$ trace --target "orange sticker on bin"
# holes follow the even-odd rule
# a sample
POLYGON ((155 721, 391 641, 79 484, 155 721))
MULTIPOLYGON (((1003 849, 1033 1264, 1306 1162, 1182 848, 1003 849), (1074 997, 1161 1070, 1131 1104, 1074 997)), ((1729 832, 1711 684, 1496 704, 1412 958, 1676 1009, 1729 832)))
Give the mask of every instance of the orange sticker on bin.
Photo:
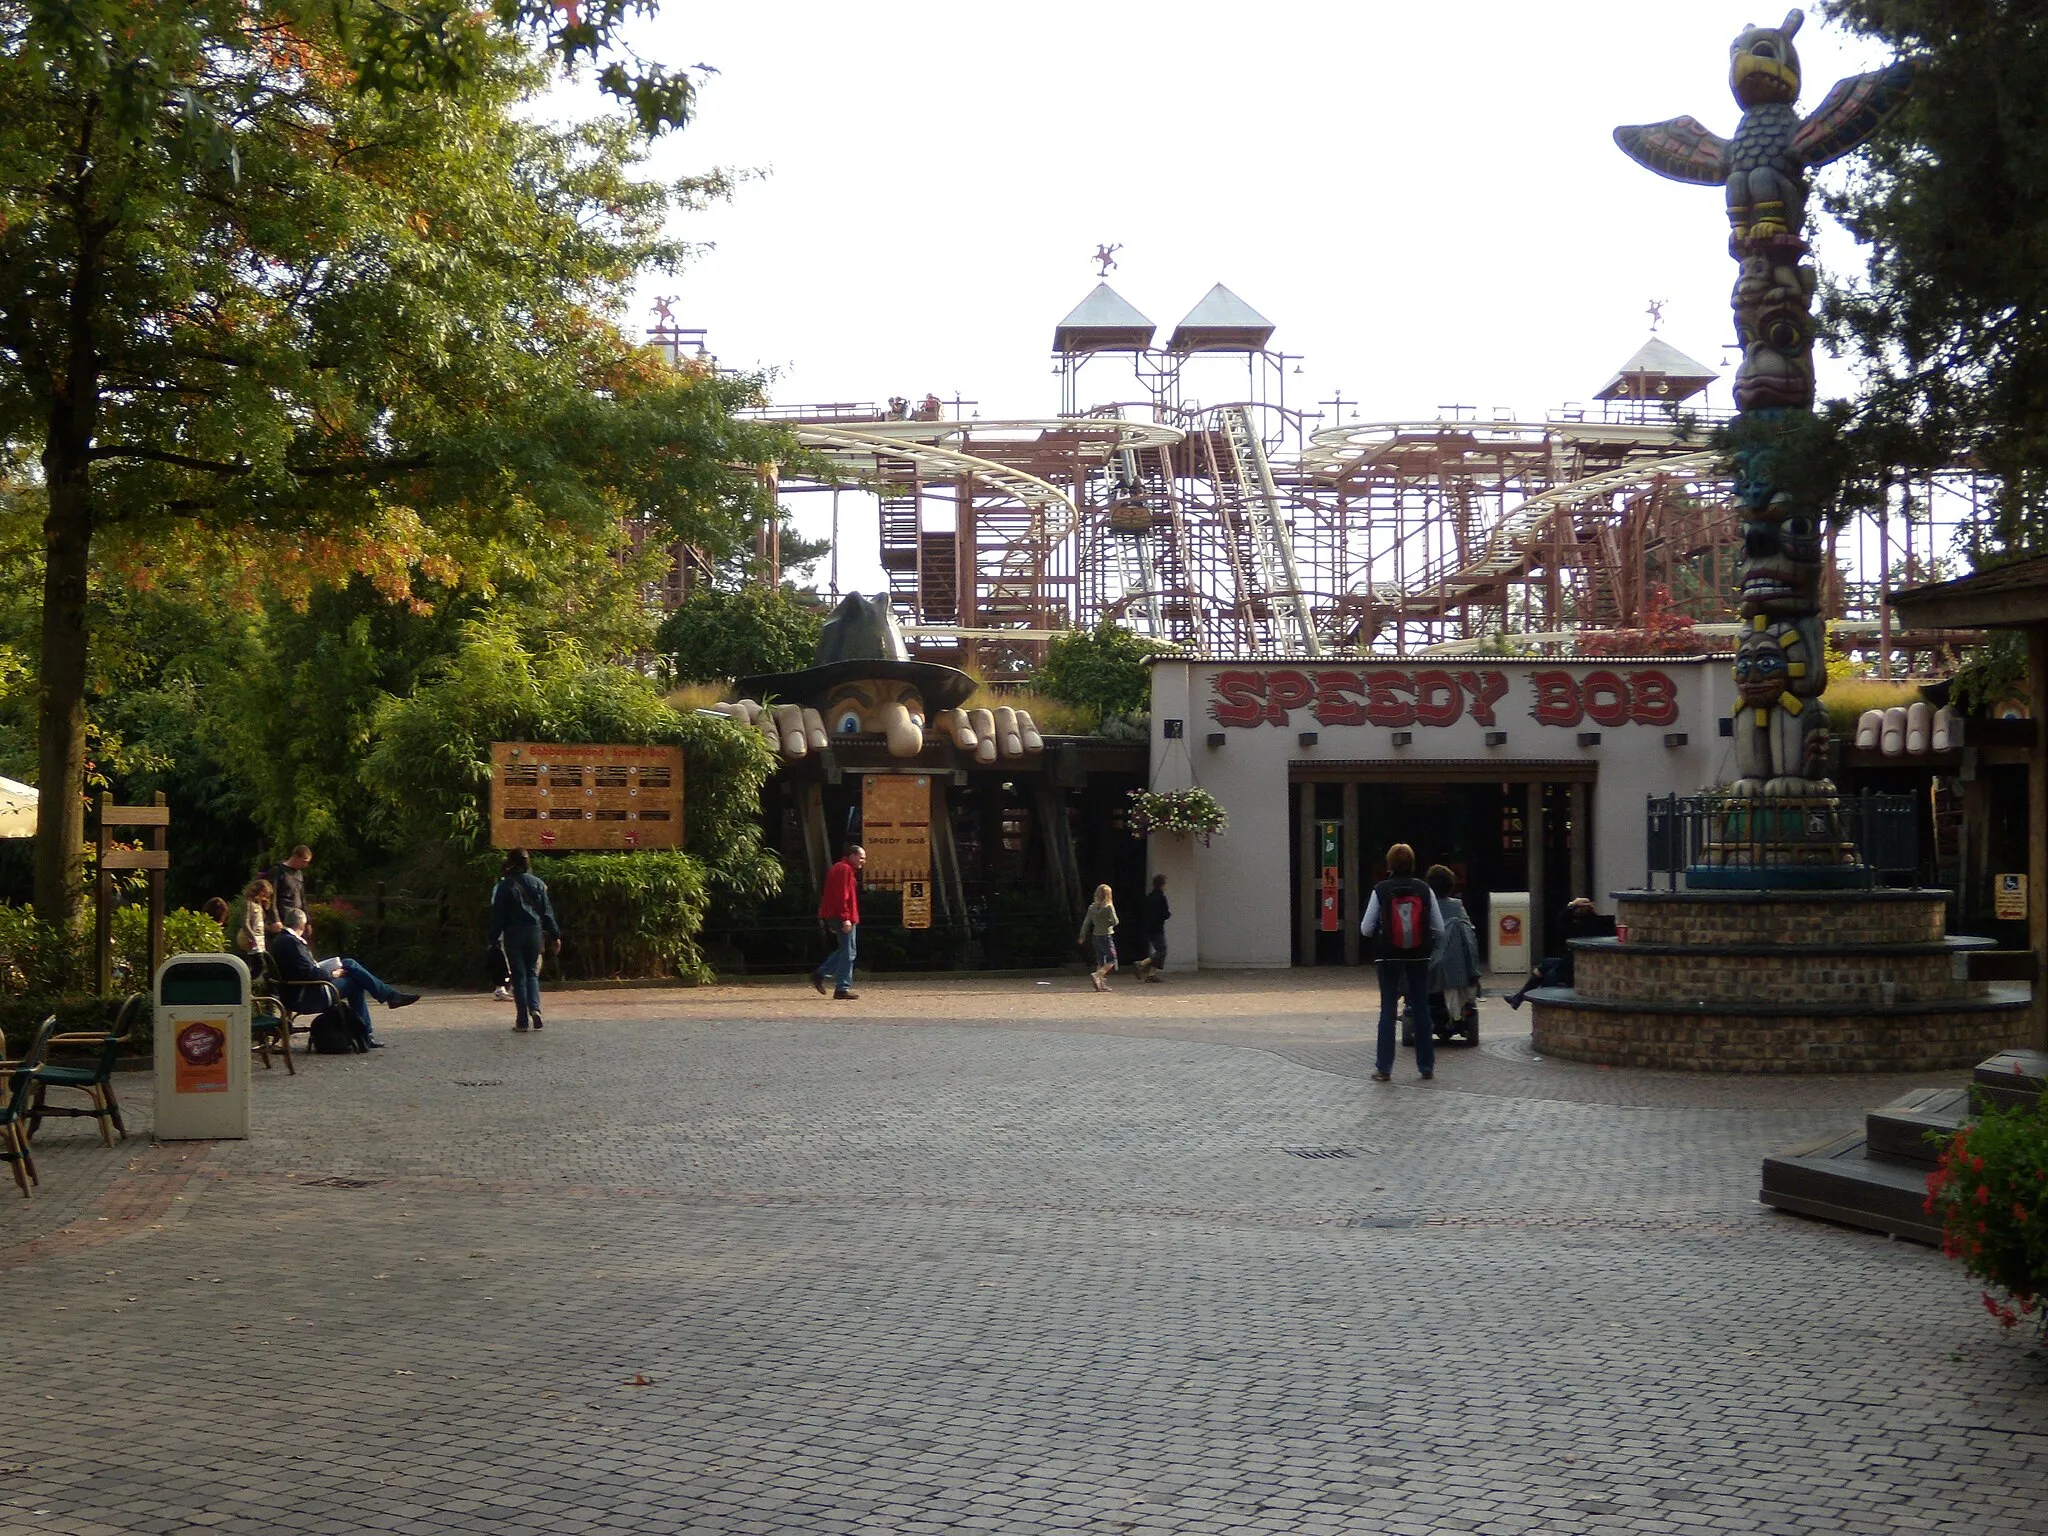
POLYGON ((196 1020, 180 1024, 175 1037, 175 1091, 179 1093, 227 1092, 228 1085, 227 1031, 225 1021, 196 1020))

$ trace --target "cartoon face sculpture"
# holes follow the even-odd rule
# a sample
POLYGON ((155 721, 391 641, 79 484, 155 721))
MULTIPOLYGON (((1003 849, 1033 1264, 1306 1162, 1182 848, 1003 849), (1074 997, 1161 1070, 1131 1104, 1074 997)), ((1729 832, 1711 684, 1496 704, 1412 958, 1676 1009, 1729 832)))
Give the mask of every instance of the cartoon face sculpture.
POLYGON ((916 756, 922 748, 926 716, 922 693, 914 683, 897 679, 877 678, 843 682, 832 687, 823 698, 819 713, 828 736, 884 735, 893 756, 916 756))
POLYGON ((716 709, 741 723, 758 727, 784 757, 800 758, 851 738, 882 736, 892 758, 916 758, 924 751, 929 731, 949 735, 956 747, 983 763, 1043 750, 1043 741, 1027 713, 1009 708, 969 710, 961 707, 975 690, 975 680, 959 669, 910 657, 887 598, 847 594, 825 624, 813 666, 801 670, 743 678, 736 685, 741 697, 716 709))

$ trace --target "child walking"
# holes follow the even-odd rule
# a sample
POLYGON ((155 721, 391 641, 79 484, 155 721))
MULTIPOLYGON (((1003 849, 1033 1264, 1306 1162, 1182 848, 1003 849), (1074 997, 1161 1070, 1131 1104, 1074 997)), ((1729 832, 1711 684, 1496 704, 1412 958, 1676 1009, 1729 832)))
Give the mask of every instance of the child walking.
POLYGON ((1091 980, 1096 992, 1110 991, 1106 978, 1117 969, 1117 955, 1113 936, 1118 924, 1111 887, 1105 883, 1096 888, 1093 902, 1084 916, 1078 941, 1084 948, 1091 945, 1096 965, 1091 974, 1091 980))

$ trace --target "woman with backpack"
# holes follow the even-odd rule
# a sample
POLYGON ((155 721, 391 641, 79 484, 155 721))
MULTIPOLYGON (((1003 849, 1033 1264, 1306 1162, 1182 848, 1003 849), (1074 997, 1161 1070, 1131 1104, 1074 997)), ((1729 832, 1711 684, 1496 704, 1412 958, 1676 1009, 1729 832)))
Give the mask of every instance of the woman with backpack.
POLYGON ((1396 1017, 1400 1000, 1406 997, 1412 1017, 1421 1022, 1415 1033, 1417 1067, 1423 1080, 1434 1078, 1434 1030, 1429 1026, 1428 973, 1437 938, 1444 930, 1443 916, 1431 886, 1415 877, 1415 854, 1411 846, 1397 842, 1386 851, 1388 877, 1374 888, 1361 921, 1360 934, 1374 939, 1381 1003, 1373 1080, 1390 1081, 1396 1046, 1396 1017))
POLYGON ((491 942, 501 946, 509 967, 516 1014, 514 1030, 520 1033, 545 1027, 540 1010, 539 969, 542 952, 559 953, 560 931, 544 882, 531 873, 529 855, 521 848, 507 852, 502 873, 491 899, 491 942))

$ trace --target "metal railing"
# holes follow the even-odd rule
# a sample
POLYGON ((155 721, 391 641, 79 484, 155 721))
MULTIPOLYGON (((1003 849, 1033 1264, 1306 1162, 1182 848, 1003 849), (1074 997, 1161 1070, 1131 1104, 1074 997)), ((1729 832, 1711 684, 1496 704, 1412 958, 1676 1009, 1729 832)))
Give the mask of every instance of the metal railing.
POLYGON ((1745 797, 1728 793, 1652 796, 1647 799, 1646 886, 1654 888, 1662 875, 1668 889, 1677 889, 1682 876, 1691 884, 1724 888, 1741 886, 1752 873, 1759 887, 1796 888, 1804 883, 1831 888, 1918 885, 1919 861, 1917 807, 1914 795, 1865 792, 1854 796, 1745 797))

